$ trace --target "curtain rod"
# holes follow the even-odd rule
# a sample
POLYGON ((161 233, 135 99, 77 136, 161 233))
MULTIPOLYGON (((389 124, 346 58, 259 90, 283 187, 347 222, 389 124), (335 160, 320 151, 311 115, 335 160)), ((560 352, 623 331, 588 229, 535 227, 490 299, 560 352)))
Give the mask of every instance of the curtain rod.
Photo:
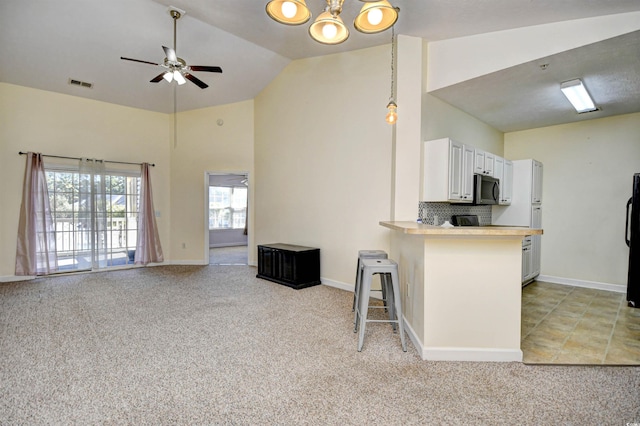
MULTIPOLYGON (((76 157, 61 156, 41 154, 43 157, 58 158, 65 159, 82 160, 82 158, 76 157)), ((103 160, 99 160, 97 161, 112 163, 124 164, 135 165, 141 165, 142 163, 127 162, 117 161, 103 160)), ((27 152, 25 152, 19 151, 19 155, 27 155, 27 152)), ((149 165, 155 168, 155 164, 151 163, 149 165)))

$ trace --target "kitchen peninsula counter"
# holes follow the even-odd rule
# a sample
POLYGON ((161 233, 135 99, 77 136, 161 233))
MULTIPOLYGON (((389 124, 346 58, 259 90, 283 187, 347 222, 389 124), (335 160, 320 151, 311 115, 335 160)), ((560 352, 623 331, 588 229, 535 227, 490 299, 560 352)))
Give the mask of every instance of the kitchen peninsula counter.
POLYGON ((522 237, 532 235, 538 235, 543 233, 543 229, 533 229, 525 227, 487 226, 456 226, 451 228, 447 228, 440 226, 429 225, 416 222, 406 221, 382 221, 380 225, 406 234, 417 235, 463 236, 517 236, 522 237))
POLYGON ((542 234, 542 229, 492 226, 447 228, 407 221, 386 221, 379 224, 392 230, 390 257, 398 262, 403 312, 407 328, 423 359, 459 361, 523 361, 520 346, 521 312, 522 240, 525 236, 542 234))

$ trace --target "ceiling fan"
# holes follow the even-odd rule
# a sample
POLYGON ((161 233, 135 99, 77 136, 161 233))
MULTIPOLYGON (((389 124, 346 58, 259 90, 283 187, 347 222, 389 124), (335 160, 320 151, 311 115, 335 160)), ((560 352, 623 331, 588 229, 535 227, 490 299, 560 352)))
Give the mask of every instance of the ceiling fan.
POLYGON ((166 56, 162 64, 152 62, 124 57, 120 57, 123 60, 138 62, 163 67, 164 71, 149 81, 153 83, 157 83, 164 79, 169 82, 175 79, 179 85, 185 84, 188 79, 203 90, 209 86, 190 72, 197 71, 222 73, 221 67, 215 66, 187 65, 184 59, 177 57, 176 50, 176 25, 177 21, 185 12, 172 7, 168 10, 173 20, 174 34, 174 48, 162 46, 166 56))

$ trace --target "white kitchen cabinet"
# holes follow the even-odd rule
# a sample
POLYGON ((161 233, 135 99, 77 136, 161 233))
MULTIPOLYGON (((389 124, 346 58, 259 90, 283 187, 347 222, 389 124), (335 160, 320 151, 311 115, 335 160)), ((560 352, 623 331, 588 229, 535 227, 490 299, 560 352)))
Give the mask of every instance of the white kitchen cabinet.
MULTIPOLYGON (((531 276, 532 278, 540 274, 541 258, 541 235, 536 235, 531 237, 531 276)), ((537 204, 532 206, 532 219, 531 228, 542 228, 542 209, 541 205, 537 204)))
POLYGON ((495 154, 494 159, 493 177, 499 179, 502 187, 503 174, 504 168, 504 158, 496 155, 495 154))
POLYGON ((542 177, 543 165, 539 161, 533 160, 532 190, 532 203, 542 203, 542 177))
POLYGON ((522 254, 522 283, 526 282, 533 277, 532 262, 532 237, 530 236, 523 239, 522 254))
POLYGON ((448 138, 423 142, 421 190, 421 201, 432 202, 442 202, 473 203, 473 148, 448 138))
POLYGON ((474 167, 473 172, 476 174, 480 174, 488 176, 494 177, 495 160, 496 156, 489 152, 476 148, 475 151, 474 167))
MULTIPOLYGON (((511 204, 492 206, 492 224, 502 226, 523 226, 537 228, 542 228, 542 177, 543 165, 538 161, 530 159, 528 160, 516 160, 512 162, 513 185, 512 190, 511 204)), ((523 282, 531 281, 540 274, 541 260, 541 236, 532 236, 530 240, 530 248, 525 254, 523 241, 523 271, 526 267, 530 272, 523 276, 523 282)))
POLYGON ((510 205, 512 201, 513 187, 513 165, 512 161, 508 160, 504 160, 501 183, 500 186, 500 205, 510 205))

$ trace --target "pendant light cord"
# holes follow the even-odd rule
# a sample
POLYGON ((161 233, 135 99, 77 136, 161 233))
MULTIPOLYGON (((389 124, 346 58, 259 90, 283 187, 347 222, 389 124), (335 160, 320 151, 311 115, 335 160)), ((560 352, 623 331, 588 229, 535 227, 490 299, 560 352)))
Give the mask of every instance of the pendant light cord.
POLYGON ((395 26, 392 26, 392 30, 391 53, 391 88, 390 92, 391 94, 390 101, 394 101, 395 102, 394 90, 395 84, 395 70, 394 66, 395 60, 395 26))

